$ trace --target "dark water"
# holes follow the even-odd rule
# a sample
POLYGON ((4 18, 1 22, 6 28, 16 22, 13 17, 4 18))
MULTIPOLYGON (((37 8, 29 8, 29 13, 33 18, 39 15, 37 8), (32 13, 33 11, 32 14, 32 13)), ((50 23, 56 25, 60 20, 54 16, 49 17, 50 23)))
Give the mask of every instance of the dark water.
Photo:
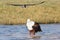
POLYGON ((42 32, 39 32, 35 34, 38 36, 37 38, 31 38, 29 37, 29 33, 26 27, 26 25, 0 25, 0 40, 60 40, 60 24, 41 24, 42 32), (39 37, 39 38, 38 38, 39 37))

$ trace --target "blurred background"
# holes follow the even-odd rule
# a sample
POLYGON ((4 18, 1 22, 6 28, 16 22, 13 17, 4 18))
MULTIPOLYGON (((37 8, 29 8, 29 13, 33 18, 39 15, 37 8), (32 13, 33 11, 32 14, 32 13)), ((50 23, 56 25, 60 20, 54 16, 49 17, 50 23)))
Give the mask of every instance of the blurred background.
POLYGON ((33 20, 40 23, 46 23, 44 24, 49 23, 60 23, 60 0, 0 0, 0 24, 22 24, 26 23, 26 21, 29 17, 32 21, 33 20), (10 4, 37 4, 38 5, 32 5, 34 6, 30 5, 32 6, 26 6, 26 8, 25 8, 21 6, 17 6, 7 5, 10 4), (42 1, 46 1, 44 3, 40 4, 38 4, 36 3, 41 3, 42 1))

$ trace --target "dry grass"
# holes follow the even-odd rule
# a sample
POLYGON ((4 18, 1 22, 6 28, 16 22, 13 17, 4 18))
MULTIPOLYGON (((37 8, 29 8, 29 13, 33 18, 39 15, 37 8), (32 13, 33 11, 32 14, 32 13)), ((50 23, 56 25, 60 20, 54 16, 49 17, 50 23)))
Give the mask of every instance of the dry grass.
POLYGON ((43 1, 41 0, 42 1, 38 0, 32 0, 34 1, 30 0, 29 1, 27 0, 0 0, 0 24, 21 24, 19 23, 23 24, 21 23, 26 23, 27 18, 31 18, 30 19, 40 23, 58 23, 56 22, 60 23, 60 0, 45 0, 45 3, 39 5, 31 6, 27 6, 27 8, 24 8, 19 6, 15 6, 7 5, 7 3, 12 3, 21 4, 32 3, 37 3, 43 1), (36 1, 37 1, 38 2, 36 2, 36 1))

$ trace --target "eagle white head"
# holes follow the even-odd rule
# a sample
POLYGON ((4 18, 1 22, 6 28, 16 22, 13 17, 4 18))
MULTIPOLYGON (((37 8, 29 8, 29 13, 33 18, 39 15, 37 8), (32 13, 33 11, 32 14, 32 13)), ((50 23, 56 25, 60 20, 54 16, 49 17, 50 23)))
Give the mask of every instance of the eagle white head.
POLYGON ((30 19, 27 19, 27 22, 30 22, 30 19))
POLYGON ((32 26, 34 25, 34 21, 32 21, 29 19, 27 19, 27 21, 26 25, 28 29, 29 30, 33 30, 32 26))

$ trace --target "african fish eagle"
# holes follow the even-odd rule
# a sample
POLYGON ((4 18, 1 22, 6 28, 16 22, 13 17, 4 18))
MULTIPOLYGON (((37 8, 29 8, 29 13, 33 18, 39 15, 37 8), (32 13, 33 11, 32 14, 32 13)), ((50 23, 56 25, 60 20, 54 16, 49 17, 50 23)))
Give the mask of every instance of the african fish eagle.
POLYGON ((40 26, 39 23, 32 21, 29 19, 27 19, 27 23, 26 24, 27 28, 29 31, 30 36, 33 36, 31 37, 35 36, 35 33, 40 32, 42 31, 40 26))

